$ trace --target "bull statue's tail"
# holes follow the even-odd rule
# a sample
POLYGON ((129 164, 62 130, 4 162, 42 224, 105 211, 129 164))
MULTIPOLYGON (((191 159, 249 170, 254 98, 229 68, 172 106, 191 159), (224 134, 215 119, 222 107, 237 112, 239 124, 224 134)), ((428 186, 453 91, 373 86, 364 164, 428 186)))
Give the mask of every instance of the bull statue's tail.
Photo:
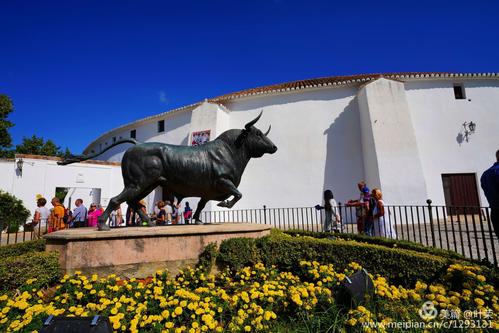
POLYGON ((122 139, 105 148, 105 149, 98 153, 93 154, 89 155, 72 155, 69 157, 61 161, 57 162, 58 165, 66 165, 74 163, 81 162, 87 160, 92 159, 102 154, 112 148, 118 145, 120 145, 126 143, 130 143, 136 145, 140 143, 134 139, 122 139))

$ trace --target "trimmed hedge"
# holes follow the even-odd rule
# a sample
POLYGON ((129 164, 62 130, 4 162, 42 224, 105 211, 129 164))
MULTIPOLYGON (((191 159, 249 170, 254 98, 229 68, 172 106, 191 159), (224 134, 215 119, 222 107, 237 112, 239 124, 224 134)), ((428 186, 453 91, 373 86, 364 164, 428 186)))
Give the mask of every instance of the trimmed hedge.
POLYGON ((351 240, 384 246, 392 248, 399 248, 411 250, 419 252, 427 253, 443 257, 460 260, 469 260, 462 255, 453 251, 436 248, 405 240, 399 240, 380 237, 373 237, 359 234, 339 233, 331 234, 331 233, 307 231, 301 230, 289 230, 283 232, 292 236, 308 236, 316 238, 325 238, 338 237, 345 240, 351 240))
POLYGON ((385 246, 370 244, 348 240, 342 240, 318 239, 310 237, 292 237, 281 232, 273 232, 272 235, 258 239, 236 238, 223 241, 220 246, 216 262, 221 269, 228 267, 233 270, 260 262, 268 266, 273 265, 284 271, 296 271, 300 269, 299 264, 301 260, 317 261, 324 264, 333 263, 339 270, 347 268, 348 264, 353 261, 359 264, 372 274, 379 274, 388 278, 391 283, 408 287, 413 286, 418 279, 427 282, 435 282, 442 281, 448 266, 453 263, 461 261, 446 257, 400 248, 389 248, 385 246))
POLYGON ((28 279, 36 278, 37 280, 32 284, 34 288, 40 288, 57 282, 61 276, 58 260, 58 254, 53 252, 49 253, 43 252, 31 252, 20 256, 8 257, 0 262, 0 291, 11 291, 16 289, 25 284, 28 279))
POLYGON ((389 278, 392 283, 407 286, 413 286, 417 280, 434 281, 442 279, 450 263, 448 259, 423 253, 402 249, 393 249, 382 246, 362 243, 354 241, 319 239, 304 237, 282 238, 269 238, 261 241, 260 247, 267 265, 275 265, 285 270, 296 271, 300 260, 313 260, 323 263, 330 263, 341 269, 346 269, 349 263, 353 261, 359 264, 369 272, 389 278))
POLYGON ((45 250, 45 240, 43 239, 36 240, 20 243, 2 246, 0 248, 0 258, 4 259, 8 257, 18 256, 21 255, 32 252, 41 252, 45 250))
POLYGON ((199 256, 197 265, 196 266, 197 268, 201 268, 207 273, 211 270, 215 263, 218 252, 217 245, 216 243, 209 243, 204 249, 199 256))
POLYGON ((216 261, 217 265, 221 267, 229 267, 233 270, 238 270, 243 268, 246 266, 252 266, 258 262, 262 262, 261 251, 257 246, 256 240, 252 238, 232 238, 223 241, 220 246, 216 261))

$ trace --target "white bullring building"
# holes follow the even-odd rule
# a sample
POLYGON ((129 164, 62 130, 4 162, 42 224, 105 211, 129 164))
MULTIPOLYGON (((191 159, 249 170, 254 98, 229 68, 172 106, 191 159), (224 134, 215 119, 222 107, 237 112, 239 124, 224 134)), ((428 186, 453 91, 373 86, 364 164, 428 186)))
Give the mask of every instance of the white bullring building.
MULTIPOLYGON (((130 123, 106 132, 89 144, 84 153, 100 152, 118 140, 132 137, 141 142, 159 142, 178 145, 191 145, 198 140, 212 140, 229 128, 241 128, 263 110, 263 115, 256 126, 265 132, 271 123, 270 138, 278 148, 277 153, 250 160, 239 187, 243 197, 232 209, 245 209, 266 207, 310 207, 320 202, 324 189, 331 189, 339 203, 358 197, 357 182, 365 179, 370 188, 379 187, 383 190, 385 203, 396 205, 424 205, 428 197, 437 205, 488 205, 478 183, 482 172, 493 164, 499 145, 499 73, 399 73, 395 74, 374 74, 321 78, 278 84, 226 94, 130 123)), ((30 206, 34 205, 34 193, 41 193, 48 197, 54 195, 56 186, 71 188, 74 193, 83 193, 93 201, 97 192, 104 207, 110 198, 122 190, 122 182, 117 163, 95 164, 81 163, 59 168, 54 161, 25 158, 23 175, 15 170, 16 160, 0 163, 1 173, 13 173, 0 182, 0 187, 19 196, 30 206)), ((130 143, 111 148, 96 159, 110 162, 119 162, 130 143)), ((159 187, 147 198, 149 210, 157 199, 169 195, 159 187)), ((223 210, 211 201, 204 210, 223 210)), ((193 207, 196 201, 189 199, 193 207)))
MULTIPOLYGON (((427 198, 431 198, 434 204, 473 205, 489 206, 478 183, 482 172, 493 164, 495 153, 499 146, 499 73, 397 73, 329 77, 278 84, 226 94, 130 123, 105 133, 89 144, 84 153, 99 152, 118 139, 133 137, 142 142, 158 142, 180 145, 189 145, 204 133, 211 141, 227 129, 241 128, 263 110, 263 115, 256 126, 264 131, 272 124, 269 136, 279 149, 275 154, 250 161, 239 187, 244 196, 233 209, 272 207, 297 207, 312 206, 320 202, 323 190, 331 189, 340 203, 358 196, 355 183, 365 179, 370 188, 381 187, 386 203, 424 205, 427 198)), ((124 143, 105 152, 97 159, 118 163, 129 145, 124 143)), ((217 209, 215 202, 206 210, 217 209)), ((153 197, 159 197, 160 188, 153 197)))

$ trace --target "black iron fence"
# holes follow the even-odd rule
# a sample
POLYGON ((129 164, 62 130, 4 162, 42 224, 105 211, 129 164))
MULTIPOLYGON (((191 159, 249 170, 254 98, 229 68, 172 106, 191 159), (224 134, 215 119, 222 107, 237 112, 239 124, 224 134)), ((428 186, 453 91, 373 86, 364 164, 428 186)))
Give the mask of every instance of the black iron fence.
MULTIPOLYGON (((491 220, 490 208, 484 207, 439 206, 433 205, 429 199, 426 205, 407 206, 395 205, 385 206, 383 228, 380 228, 380 220, 374 221, 373 236, 388 237, 393 239, 410 241, 437 248, 454 251, 472 259, 489 261, 498 267, 499 241, 494 232, 491 220)), ((320 232, 324 232, 324 211, 309 207, 273 208, 264 206, 259 209, 228 210, 218 211, 204 211, 201 216, 202 221, 208 223, 240 222, 264 224, 283 230, 296 229, 320 232)), ((0 221, 0 228, 1 232, 0 245, 12 244, 40 238, 45 233, 70 227, 60 221, 42 221, 36 224, 28 223, 20 228, 11 226, 4 222, 0 221)), ((345 233, 357 233, 364 232, 361 222, 365 222, 359 211, 356 207, 346 206, 340 203, 336 208, 341 220, 338 226, 339 231, 345 233)), ((179 223, 184 224, 182 219, 179 223)))
MULTIPOLYGON (((45 219, 43 219, 37 223, 33 223, 32 221, 27 222, 23 225, 15 224, 10 224, 5 221, 0 221, 0 246, 19 243, 37 239, 41 238, 42 235, 52 230, 52 227, 49 231, 49 222, 45 219)), ((54 227, 63 225, 62 218, 58 221, 54 221, 54 227)))
MULTIPOLYGON (((393 239, 410 241, 437 248, 454 251, 470 259, 486 260, 498 267, 499 247, 499 241, 494 232, 490 216, 490 207, 440 206, 432 205, 429 199, 427 205, 413 206, 391 205, 385 207, 384 224, 382 229, 377 225, 380 221, 374 221, 373 236, 388 237, 393 239)), ((284 230, 295 229, 320 232, 324 231, 324 212, 313 207, 269 208, 264 206, 260 209, 253 209, 218 211, 207 211, 202 213, 203 222, 215 223, 232 222, 241 222, 267 224, 275 228, 284 230)), ((340 232, 347 233, 365 233, 361 222, 365 222, 357 208, 340 204, 336 207, 342 221, 338 227, 340 232)))

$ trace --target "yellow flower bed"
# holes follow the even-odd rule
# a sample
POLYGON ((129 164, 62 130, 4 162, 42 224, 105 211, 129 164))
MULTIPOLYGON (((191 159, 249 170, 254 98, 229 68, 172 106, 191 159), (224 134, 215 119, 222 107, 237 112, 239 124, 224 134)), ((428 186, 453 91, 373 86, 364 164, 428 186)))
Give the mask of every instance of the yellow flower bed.
MULTIPOLYGON (((109 317, 115 331, 138 332, 178 332, 267 331, 271 322, 277 320, 277 313, 294 313, 298 311, 312 311, 317 303, 331 301, 331 290, 315 283, 303 282, 293 274, 265 268, 261 263, 252 267, 243 269, 232 276, 229 272, 222 273, 216 277, 212 275, 205 275, 202 270, 189 269, 182 272, 174 279, 168 279, 167 274, 163 272, 157 272, 153 278, 142 280, 133 279, 123 280, 113 274, 102 279, 95 275, 89 278, 77 272, 74 276, 65 276, 55 288, 55 292, 48 290, 27 289, 12 299, 5 295, 0 296, 0 332, 30 331, 36 329, 48 315, 83 316, 103 315, 109 317)), ((27 288, 35 279, 31 279, 26 282, 27 288)))
MULTIPOLYGON (((95 275, 87 277, 78 272, 73 276, 64 276, 58 285, 52 288, 41 290, 29 287, 36 279, 28 280, 23 288, 15 295, 0 295, 0 332, 32 332, 41 326, 43 320, 49 315, 80 316, 92 316, 97 314, 108 316, 116 332, 235 332, 270 331, 279 322, 285 322, 299 316, 311 320, 318 314, 317 309, 333 306, 335 294, 344 278, 362 268, 357 264, 352 262, 346 270, 339 272, 331 265, 322 265, 316 262, 301 261, 299 272, 280 272, 273 267, 266 267, 262 264, 244 268, 234 273, 227 271, 214 276, 205 274, 202 269, 187 269, 171 280, 165 272, 157 272, 153 278, 123 280, 114 275, 103 277, 95 275)), ((413 290, 390 285, 385 277, 374 277, 375 295, 368 303, 341 314, 341 329, 349 331, 391 331, 385 327, 395 320, 417 320, 423 302, 431 301, 438 310, 455 310, 461 313, 466 310, 474 310, 493 315, 490 326, 499 328, 497 313, 499 313, 498 293, 481 273, 480 267, 453 265, 448 268, 448 285, 429 285, 419 281, 413 290), (462 279, 463 290, 452 289, 451 285, 456 278, 462 279)))
POLYGON ((366 332, 389 332, 396 327, 396 322, 412 327, 416 326, 422 331, 440 330, 447 331, 458 329, 469 331, 495 331, 499 329, 499 293, 480 273, 482 269, 478 266, 470 266, 455 264, 447 268, 446 284, 428 284, 418 281, 414 289, 407 289, 390 285, 384 277, 378 277, 374 280, 375 294, 385 301, 375 302, 378 306, 376 314, 362 306, 348 311, 347 325, 359 328, 366 332), (434 313, 424 314, 424 306, 430 306, 429 310, 435 309, 434 313), (424 324, 419 326, 413 324, 424 324))

